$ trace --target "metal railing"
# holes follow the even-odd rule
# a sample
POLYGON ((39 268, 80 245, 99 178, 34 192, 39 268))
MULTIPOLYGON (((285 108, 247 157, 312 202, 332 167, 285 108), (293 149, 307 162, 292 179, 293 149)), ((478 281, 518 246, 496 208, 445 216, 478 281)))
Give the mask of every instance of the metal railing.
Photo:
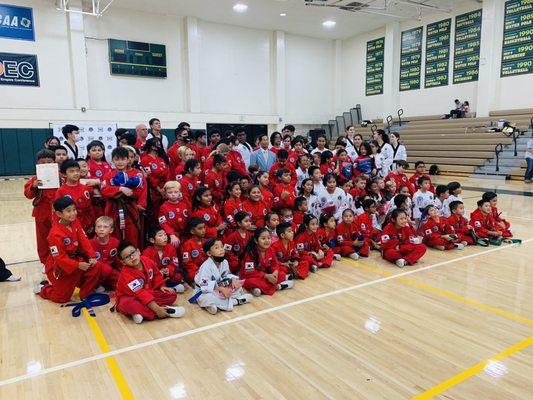
POLYGON ((508 133, 503 132, 505 136, 510 137, 512 137, 514 145, 514 154, 515 158, 518 154, 517 151, 517 139, 521 134, 521 132, 518 129, 514 130, 512 131, 514 132, 508 133))
POLYGON ((392 125, 393 118, 392 115, 390 115, 386 117, 387 127, 388 134, 390 134, 392 125))
POLYGON ((495 171, 498 172, 499 172, 499 155, 503 150, 503 145, 502 143, 498 143, 495 147, 494 152, 495 150, 496 162, 496 167, 495 171))
MULTIPOLYGON (((403 115, 404 111, 401 107, 397 112, 399 123, 400 127, 402 125, 402 121, 401 116, 403 115)), ((532 120, 533 122, 533 118, 532 116, 532 120)))

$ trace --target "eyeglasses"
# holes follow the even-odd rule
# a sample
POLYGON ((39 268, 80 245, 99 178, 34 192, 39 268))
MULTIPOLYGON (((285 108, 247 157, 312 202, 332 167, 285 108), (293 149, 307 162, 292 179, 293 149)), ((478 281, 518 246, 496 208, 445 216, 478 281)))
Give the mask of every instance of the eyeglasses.
POLYGON ((136 249, 134 250, 130 253, 124 257, 121 258, 125 261, 130 260, 132 260, 133 259, 138 250, 136 249))

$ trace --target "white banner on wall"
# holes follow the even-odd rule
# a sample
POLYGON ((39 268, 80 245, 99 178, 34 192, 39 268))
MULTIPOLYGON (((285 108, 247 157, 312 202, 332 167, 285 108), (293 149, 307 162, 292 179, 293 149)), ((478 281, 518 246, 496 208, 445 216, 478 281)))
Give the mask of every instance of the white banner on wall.
POLYGON ((116 141, 115 132, 117 128, 117 123, 87 122, 67 121, 69 122, 56 122, 50 123, 50 127, 53 131, 53 135, 59 138, 62 145, 65 139, 62 133, 62 129, 65 125, 70 124, 77 125, 80 129, 79 142, 77 143, 79 151, 79 156, 83 158, 87 155, 86 150, 87 144, 94 140, 98 140, 104 143, 105 147, 105 156, 107 161, 110 162, 112 150, 116 147, 116 141))

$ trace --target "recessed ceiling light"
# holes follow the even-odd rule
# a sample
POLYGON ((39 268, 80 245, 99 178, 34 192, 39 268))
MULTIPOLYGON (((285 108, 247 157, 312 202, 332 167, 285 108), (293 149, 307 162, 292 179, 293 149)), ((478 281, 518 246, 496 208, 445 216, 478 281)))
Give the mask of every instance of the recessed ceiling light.
POLYGON ((279 15, 282 17, 284 17, 288 14, 284 13, 281 13, 279 15))
POLYGON ((323 27, 328 28, 333 28, 336 24, 336 22, 331 20, 327 20, 322 23, 323 27))
POLYGON ((233 6, 233 10, 236 12, 243 13, 247 11, 248 7, 248 5, 240 3, 238 3, 233 6))

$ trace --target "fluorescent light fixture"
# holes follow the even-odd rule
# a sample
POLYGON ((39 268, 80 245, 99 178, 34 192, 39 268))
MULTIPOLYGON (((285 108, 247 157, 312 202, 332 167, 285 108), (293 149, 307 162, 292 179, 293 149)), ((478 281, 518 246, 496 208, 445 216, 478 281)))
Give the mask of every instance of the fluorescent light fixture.
POLYGON ((323 27, 327 28, 331 28, 335 27, 336 23, 336 22, 331 20, 327 20, 322 23, 323 27))
POLYGON ((284 17, 288 14, 284 13, 281 13, 279 15, 282 17, 284 17))
POLYGON ((248 7, 248 5, 240 3, 236 3, 233 7, 233 10, 236 12, 243 13, 247 11, 248 7))

